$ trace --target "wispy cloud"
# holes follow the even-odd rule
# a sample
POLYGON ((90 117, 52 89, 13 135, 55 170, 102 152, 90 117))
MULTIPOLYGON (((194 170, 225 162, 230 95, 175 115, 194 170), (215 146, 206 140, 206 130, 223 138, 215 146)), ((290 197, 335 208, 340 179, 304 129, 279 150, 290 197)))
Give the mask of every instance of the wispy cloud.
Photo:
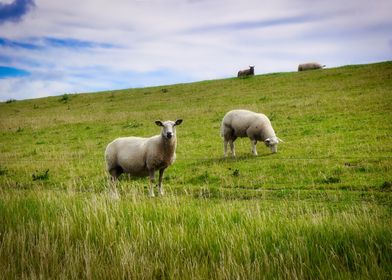
POLYGON ((196 27, 191 28, 185 31, 185 33, 193 32, 197 33, 198 32, 205 32, 234 31, 238 30, 238 31, 250 29, 258 29, 267 28, 284 25, 289 25, 307 23, 317 20, 317 21, 321 20, 320 16, 308 15, 297 15, 299 16, 284 17, 280 18, 276 18, 264 20, 264 19, 249 21, 230 22, 230 23, 212 25, 208 25, 196 27))
POLYGON ((34 1, 32 0, 16 0, 8 4, 0 3, 0 24, 1 24, 8 21, 18 21, 35 6, 34 1))
POLYGON ((36 44, 19 41, 11 40, 4 38, 0 38, 0 47, 16 48, 31 49, 36 49, 40 48, 40 46, 36 44))
POLYGON ((113 44, 109 43, 102 43, 83 40, 74 39, 70 38, 61 38, 45 37, 44 36, 43 41, 46 46, 64 48, 72 48, 76 49, 87 48, 113 48, 118 47, 113 44))
POLYGON ((17 48, 35 50, 49 48, 68 48, 73 49, 96 48, 111 48, 120 47, 113 44, 107 43, 103 43, 67 38, 42 37, 44 38, 30 38, 26 41, 11 40, 4 38, 0 38, 0 47, 17 48))

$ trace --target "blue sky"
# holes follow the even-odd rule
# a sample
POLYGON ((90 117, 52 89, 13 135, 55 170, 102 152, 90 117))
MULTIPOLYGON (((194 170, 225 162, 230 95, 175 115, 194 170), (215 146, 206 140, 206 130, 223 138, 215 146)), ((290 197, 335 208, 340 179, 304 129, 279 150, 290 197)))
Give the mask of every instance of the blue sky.
POLYGON ((392 0, 332 0, 328 1, 314 0, 278 0, 272 1, 250 0, 121 0, 106 1, 100 0, 70 0, 64 1, 42 0, 0 0, 0 100, 36 98, 67 93, 75 93, 170 84, 231 77, 235 76, 238 70, 254 64, 256 74, 275 72, 296 71, 299 62, 317 61, 330 67, 392 60, 392 0))

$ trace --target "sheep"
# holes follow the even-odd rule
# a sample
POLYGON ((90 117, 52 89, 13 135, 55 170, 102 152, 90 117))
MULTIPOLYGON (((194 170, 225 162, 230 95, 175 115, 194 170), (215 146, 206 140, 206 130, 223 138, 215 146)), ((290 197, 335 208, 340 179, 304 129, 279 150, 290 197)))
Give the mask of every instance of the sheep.
POLYGON ((227 144, 229 143, 231 150, 232 156, 235 157, 235 152, 234 141, 239 137, 247 137, 250 139, 252 148, 251 151, 253 155, 257 156, 256 145, 258 141, 263 141, 266 146, 270 148, 272 153, 277 153, 277 144, 282 140, 277 137, 269 119, 263 114, 254 112, 247 110, 238 109, 238 110, 229 111, 224 117, 221 124, 221 136, 223 137, 224 145, 224 157, 227 157, 227 144))
POLYGON ((252 65, 254 66, 249 66, 249 69, 242 70, 238 71, 237 77, 252 76, 254 75, 254 67, 256 66, 252 65))
POLYGON ((321 69, 325 67, 326 67, 326 65, 322 65, 318 63, 314 62, 309 62, 311 63, 307 63, 299 64, 298 69, 298 71, 303 71, 310 70, 321 69))
POLYGON ((166 168, 175 162, 176 154, 176 148, 177 142, 175 126, 182 124, 182 118, 175 121, 168 120, 163 122, 159 120, 155 121, 155 124, 162 127, 160 135, 156 135, 149 138, 135 137, 121 137, 116 139, 107 145, 105 152, 106 166, 107 170, 110 175, 115 188, 116 179, 123 173, 127 173, 134 177, 142 177, 149 176, 150 182, 149 195, 154 198, 155 171, 159 170, 159 176, 158 187, 159 195, 164 195, 164 191, 162 186, 163 174, 166 168))

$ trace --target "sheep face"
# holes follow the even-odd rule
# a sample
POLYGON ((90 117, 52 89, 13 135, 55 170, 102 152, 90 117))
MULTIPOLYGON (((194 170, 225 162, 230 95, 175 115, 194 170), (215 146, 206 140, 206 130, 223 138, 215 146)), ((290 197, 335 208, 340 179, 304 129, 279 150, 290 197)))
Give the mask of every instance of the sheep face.
POLYGON ((155 121, 156 125, 161 126, 162 128, 161 135, 166 139, 170 139, 173 137, 175 137, 175 127, 176 125, 180 125, 182 123, 182 119, 179 119, 174 122, 172 121, 167 121, 163 122, 159 120, 155 121))
POLYGON ((265 145, 270 148, 272 153, 276 153, 277 151, 277 144, 279 143, 279 139, 278 138, 274 136, 275 137, 268 138, 264 140, 265 145))

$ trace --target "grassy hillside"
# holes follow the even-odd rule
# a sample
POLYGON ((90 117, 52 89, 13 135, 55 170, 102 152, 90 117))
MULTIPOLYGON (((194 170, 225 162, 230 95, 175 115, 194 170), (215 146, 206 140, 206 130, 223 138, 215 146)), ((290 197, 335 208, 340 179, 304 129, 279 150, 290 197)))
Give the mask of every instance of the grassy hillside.
POLYGON ((260 75, 244 79, 235 78, 186 84, 85 94, 66 94, 62 96, 0 104, 0 222, 0 269, 6 276, 72 278, 124 277, 139 278, 256 278, 276 276, 282 278, 387 278, 391 277, 392 247, 392 61, 377 64, 353 66, 305 72, 260 75), (133 180, 124 176, 119 184, 120 201, 112 200, 108 194, 103 155, 106 145, 116 137, 129 135, 150 136, 160 132, 154 121, 181 118, 185 121, 177 130, 178 137, 177 162, 166 171, 164 185, 167 196, 163 198, 147 199, 147 178, 133 180), (223 147, 219 132, 220 122, 226 111, 241 108, 262 112, 269 116, 277 134, 285 142, 279 145, 277 154, 271 155, 265 146, 258 144, 259 157, 251 157, 249 139, 236 140, 237 158, 222 159, 223 147))

